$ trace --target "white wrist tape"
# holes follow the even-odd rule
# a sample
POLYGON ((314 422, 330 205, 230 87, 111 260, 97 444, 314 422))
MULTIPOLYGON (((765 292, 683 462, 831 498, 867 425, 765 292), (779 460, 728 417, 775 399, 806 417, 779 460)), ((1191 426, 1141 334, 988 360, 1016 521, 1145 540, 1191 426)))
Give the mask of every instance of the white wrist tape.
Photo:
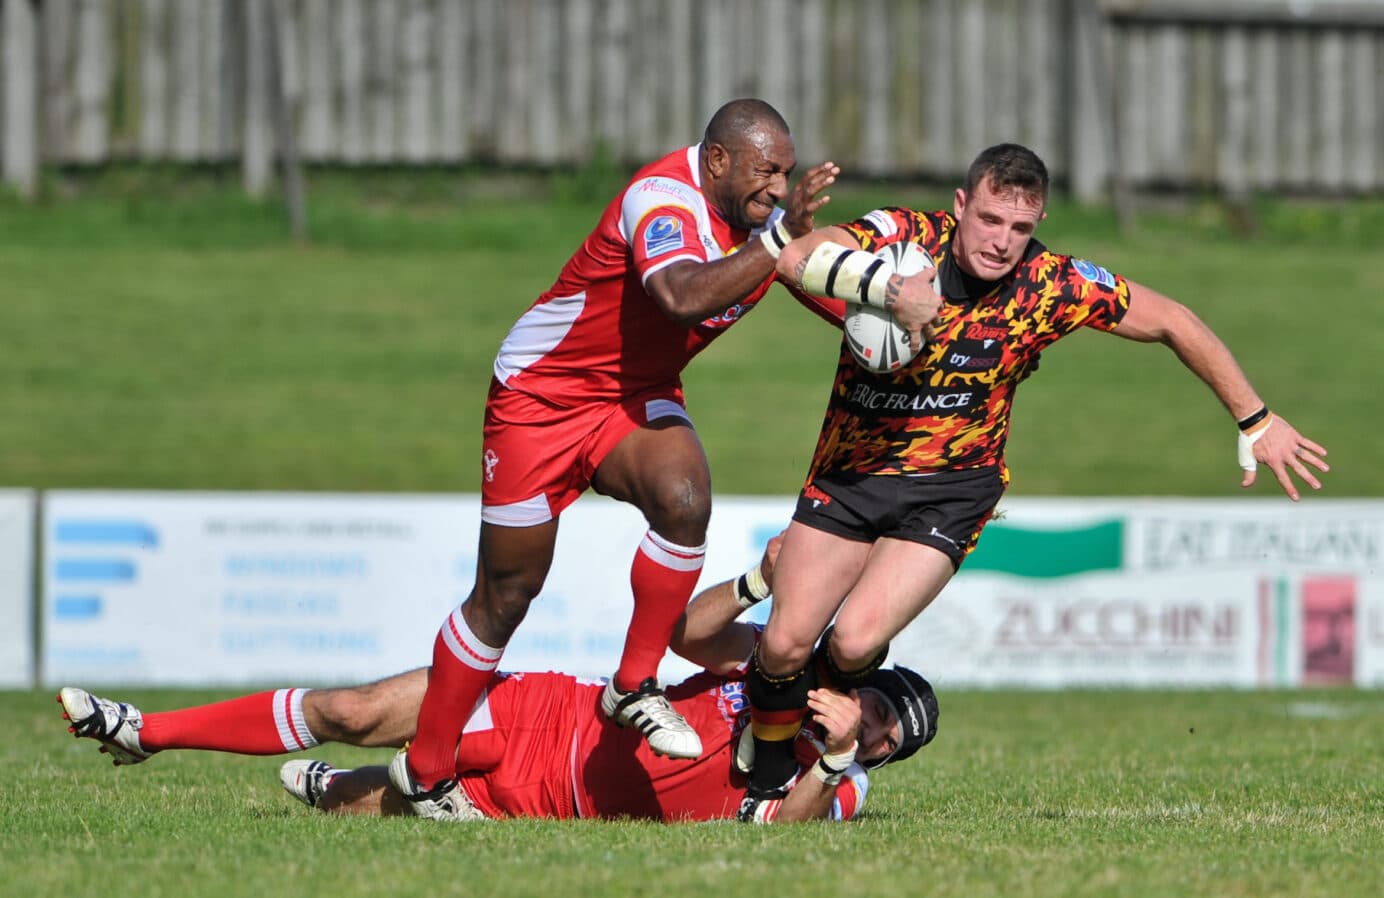
POLYGON ((894 271, 885 259, 864 251, 849 249, 826 241, 813 250, 806 260, 801 286, 809 293, 840 299, 851 303, 886 308, 886 286, 894 271))
POLYGON ((756 563, 735 581, 735 589, 737 601, 742 609, 746 609, 768 598, 771 594, 771 590, 761 573, 760 564, 756 563))
POLYGON ((823 754, 813 766, 811 770, 812 775, 827 785, 836 785, 854 761, 858 743, 853 743, 851 747, 846 751, 834 754, 823 754))
POLYGON ((760 240, 773 259, 778 259, 782 251, 793 238, 784 224, 781 216, 773 226, 764 230, 760 235, 760 240))
POLYGON ((1262 438, 1274 421, 1274 416, 1270 413, 1261 426, 1250 433, 1241 432, 1238 436, 1238 458, 1239 466, 1246 472, 1256 472, 1257 464, 1253 451, 1254 444, 1262 438))

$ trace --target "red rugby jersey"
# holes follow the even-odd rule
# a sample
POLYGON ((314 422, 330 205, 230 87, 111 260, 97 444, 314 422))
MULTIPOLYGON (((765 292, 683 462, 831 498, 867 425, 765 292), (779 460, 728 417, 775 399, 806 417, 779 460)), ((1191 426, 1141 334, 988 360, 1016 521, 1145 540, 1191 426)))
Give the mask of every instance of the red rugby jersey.
MULTIPOLYGON (((498 382, 561 406, 619 398, 647 388, 678 384, 681 371, 694 356, 755 306, 775 280, 772 272, 743 299, 691 328, 676 323, 661 311, 644 286, 651 274, 678 261, 713 262, 741 250, 758 233, 732 227, 707 201, 702 192, 697 144, 674 152, 642 168, 605 209, 597 225, 565 265, 557 279, 512 326, 493 364, 498 382)), ((839 302, 798 296, 798 300, 829 321, 839 322, 844 310, 839 302)), ((776 209, 769 226, 782 216, 776 209)))
MULTIPOLYGON (((726 678, 703 672, 667 689, 668 698, 701 736, 704 752, 698 760, 674 760, 655 755, 637 730, 617 727, 599 708, 603 683, 554 673, 497 675, 476 708, 461 741, 460 768, 471 768, 460 780, 475 805, 491 817, 627 817, 670 821, 732 819, 744 797, 748 781, 731 767, 734 747, 749 718, 749 707, 742 675, 726 678)), ((855 764, 836 789, 833 819, 849 819, 860 809, 868 789, 868 774, 855 764)), ((802 771, 819 758, 822 747, 805 731, 796 746, 802 771)), ((768 802, 760 819, 773 820, 780 803, 768 802)))

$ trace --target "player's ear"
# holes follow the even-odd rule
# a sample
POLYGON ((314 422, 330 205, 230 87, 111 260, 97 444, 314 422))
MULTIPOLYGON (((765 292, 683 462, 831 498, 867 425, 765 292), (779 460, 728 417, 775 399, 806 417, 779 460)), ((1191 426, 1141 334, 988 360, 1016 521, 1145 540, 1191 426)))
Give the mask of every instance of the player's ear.
POLYGON ((964 188, 956 188, 954 196, 954 217, 958 219, 962 216, 965 206, 967 197, 964 188))
POLYGON ((719 143, 710 143, 707 147, 707 168, 710 174, 717 178, 723 177, 730 168, 730 152, 725 146, 719 143))

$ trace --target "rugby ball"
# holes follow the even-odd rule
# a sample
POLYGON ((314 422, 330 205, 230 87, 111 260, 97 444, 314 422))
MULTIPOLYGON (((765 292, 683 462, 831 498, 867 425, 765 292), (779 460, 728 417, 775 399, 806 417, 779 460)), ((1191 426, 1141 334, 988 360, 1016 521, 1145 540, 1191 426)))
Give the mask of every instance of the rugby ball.
MULTIPOLYGON (((846 343, 859 366, 875 373, 887 373, 897 370, 911 362, 916 354, 911 348, 908 332, 898 324, 890 311, 872 306, 848 304, 843 326, 846 343)), ((898 242, 883 247, 875 254, 885 259, 895 273, 907 276, 935 267, 932 258, 924 248, 914 242, 898 242)))

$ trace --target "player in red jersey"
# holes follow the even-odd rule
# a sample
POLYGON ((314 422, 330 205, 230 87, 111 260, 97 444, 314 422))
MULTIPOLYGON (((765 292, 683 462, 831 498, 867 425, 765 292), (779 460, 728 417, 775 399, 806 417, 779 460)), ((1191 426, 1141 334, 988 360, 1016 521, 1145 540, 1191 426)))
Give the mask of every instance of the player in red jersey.
MULTIPOLYGON (((414 742, 390 767, 393 780, 421 816, 446 816, 457 787, 451 775, 462 731, 454 708, 474 705, 551 567, 560 513, 588 488, 639 507, 650 526, 632 561, 633 613, 620 663, 602 700, 606 714, 643 732, 656 752, 693 759, 702 752, 697 735, 669 706, 655 679, 673 627, 692 593, 702 567, 711 497, 708 463, 685 410, 679 374, 694 355, 752 309, 772 285, 776 255, 791 237, 808 233, 838 169, 829 162, 811 169, 791 191, 787 179, 797 164, 792 139, 783 118, 762 100, 744 99, 727 103, 710 119, 702 143, 675 151, 642 169, 614 200, 554 282, 518 320, 499 348, 487 402, 483 444, 482 519, 475 588, 445 620, 435 640, 430 679, 414 742)), ((843 307, 799 297, 826 318, 839 320, 843 307)))
MULTIPOLYGON (((634 818, 673 821, 735 819, 744 805, 748 778, 733 768, 732 755, 749 715, 742 658, 739 668, 726 675, 702 673, 666 689, 671 703, 696 729, 707 748, 697 760, 681 761, 655 755, 635 731, 619 728, 599 709, 602 684, 557 674, 495 675, 468 723, 457 762, 461 790, 474 810, 467 819, 511 817, 592 818, 634 818)), ((926 726, 936 728, 935 698, 923 679, 905 668, 881 669, 853 698, 829 689, 813 690, 811 703, 815 726, 800 731, 795 747, 799 770, 782 801, 755 802, 751 819, 762 822, 852 818, 868 793, 870 769, 908 756, 922 742, 900 735, 897 708, 912 708, 926 726), (896 742, 905 750, 893 754, 896 742)), ((407 803, 392 786, 383 766, 341 772, 319 761, 296 760, 286 763, 281 777, 286 789, 313 807, 349 813, 410 814, 407 803)), ((421 683, 404 686, 421 697, 421 683)))
MULTIPOLYGON (((706 589, 687 608, 672 639, 675 648, 707 669, 666 691, 669 699, 699 733, 707 750, 695 761, 679 761, 657 756, 635 731, 620 728, 599 708, 603 684, 554 673, 493 674, 473 711, 462 722, 466 731, 456 765, 461 801, 452 820, 504 817, 637 817, 667 821, 734 818, 744 800, 747 778, 733 770, 732 755, 749 714, 744 688, 745 665, 760 632, 758 627, 733 621, 753 600, 739 580, 706 589)), ((252 754, 294 753, 330 740, 365 746, 397 746, 412 737, 428 674, 417 670, 362 687, 323 690, 281 689, 196 708, 151 713, 68 686, 58 696, 75 735, 96 739, 118 764, 135 764, 164 749, 200 749, 252 754)), ((868 769, 910 756, 936 735, 937 701, 927 681, 907 668, 882 670, 853 697, 822 688, 811 696, 814 724, 798 740, 799 777, 784 800, 756 804, 756 820, 848 819, 859 809, 868 789, 868 769)), ((280 774, 285 789, 311 806, 353 813, 412 813, 409 803, 389 784, 386 767, 339 771, 321 761, 290 760, 280 774)), ((744 576, 769 585, 779 541, 774 539, 762 560, 744 576)))
POLYGON ((1091 263, 1051 251, 1032 236, 1045 214, 1048 180, 1044 163, 1027 148, 1005 143, 980 153, 955 196, 953 213, 882 208, 846 225, 823 229, 789 244, 777 263, 785 280, 808 291, 888 308, 918 341, 927 326, 930 344, 910 364, 890 374, 872 374, 855 363, 844 345, 813 462, 783 547, 775 602, 750 675, 753 744, 754 792, 772 796, 794 769, 789 743, 802 717, 805 697, 819 671, 846 687, 881 664, 889 642, 935 598, 971 551, 1009 480, 1003 453, 1016 386, 1037 368, 1042 349, 1082 327, 1092 327, 1140 342, 1162 342, 1209 387, 1239 424, 1243 487, 1254 484, 1256 463, 1267 464, 1291 499, 1299 498, 1289 471, 1317 490, 1321 484, 1309 468, 1326 471, 1325 450, 1268 410, 1222 341, 1184 305, 1091 263), (873 251, 900 240, 918 243, 936 260, 938 290, 930 296, 905 295, 901 287, 926 278, 899 278, 882 266, 873 251))

